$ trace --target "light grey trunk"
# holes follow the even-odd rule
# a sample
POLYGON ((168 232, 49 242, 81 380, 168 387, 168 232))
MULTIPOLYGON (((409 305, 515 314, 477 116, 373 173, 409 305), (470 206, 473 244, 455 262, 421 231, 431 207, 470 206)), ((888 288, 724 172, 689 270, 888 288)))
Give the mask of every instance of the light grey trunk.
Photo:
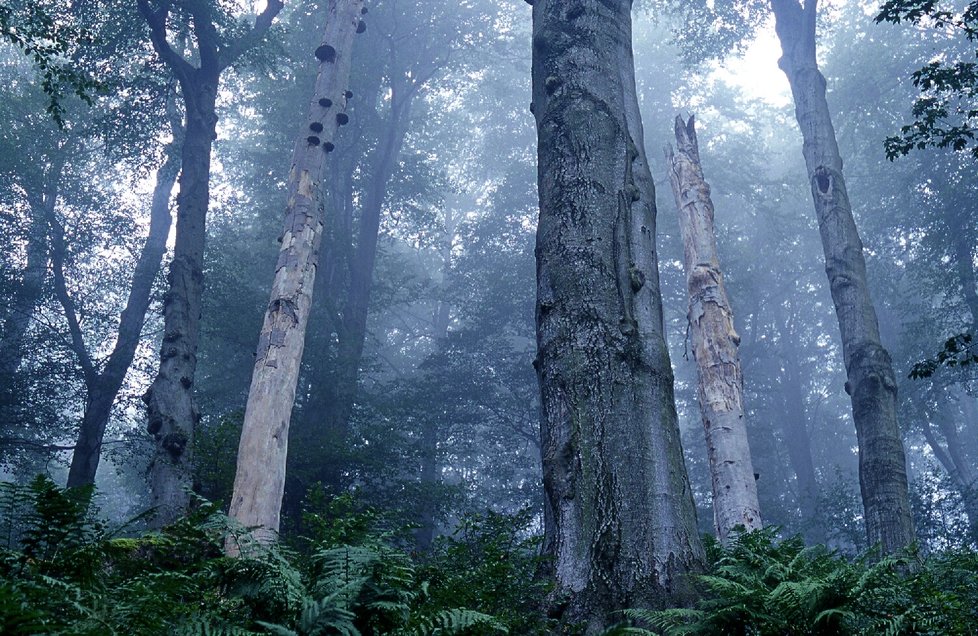
POLYGON ((182 147, 174 254, 168 274, 168 286, 163 309, 164 329, 157 375, 142 399, 147 405, 147 428, 157 444, 149 472, 150 489, 156 514, 150 522, 160 527, 173 522, 187 509, 191 497, 193 436, 199 417, 194 398, 194 385, 200 329, 206 223, 209 200, 209 174, 212 144, 217 135, 216 101, 222 72, 244 52, 259 45, 283 5, 282 0, 268 0, 264 9, 255 19, 254 26, 234 39, 222 41, 206 3, 188 3, 180 8, 190 15, 199 66, 195 66, 171 47, 167 39, 171 3, 165 2, 154 9, 148 0, 137 0, 136 5, 150 29, 150 37, 155 51, 179 81, 185 108, 185 135, 182 147))
MULTIPOLYGON (((238 452, 237 469, 229 515, 246 527, 258 526, 251 537, 260 542, 273 541, 278 534, 284 489, 289 429, 312 298, 323 226, 320 210, 320 186, 326 162, 326 153, 332 150, 339 121, 345 121, 346 89, 350 74, 353 38, 359 25, 363 0, 331 0, 328 4, 324 36, 316 54, 321 63, 304 128, 296 142, 287 189, 288 195, 282 241, 269 303, 260 336, 238 452)), ((229 551, 236 552, 239 546, 229 544, 229 551)))
POLYGON ((708 454, 712 485, 715 530, 721 542, 727 543, 736 527, 751 531, 762 527, 756 482, 751 458, 744 412, 743 377, 738 350, 740 339, 734 328, 732 309, 723 282, 716 245, 713 204, 700 162, 694 120, 692 115, 687 123, 677 116, 675 124, 676 150, 667 149, 670 181, 676 201, 684 247, 684 260, 689 298, 688 320, 691 327, 693 350, 698 369, 698 395, 708 454))
POLYGON ((536 0, 533 7, 533 105, 538 131, 538 175, 540 215, 537 237, 537 368, 542 394, 541 428, 546 527, 545 548, 554 557, 555 598, 566 598, 563 621, 585 623, 589 635, 618 620, 611 612, 628 607, 661 607, 687 601, 692 590, 685 575, 700 568, 704 557, 696 531, 695 511, 684 463, 673 396, 673 377, 664 336, 656 252, 654 186, 646 157, 635 86, 631 41, 631 0, 536 0))
POLYGON ((827 274, 840 328, 847 379, 845 387, 851 399, 859 449, 859 471, 867 537, 871 545, 878 544, 885 554, 897 551, 914 540, 908 493, 905 454, 896 415, 897 386, 890 356, 881 344, 877 317, 869 291, 862 243, 855 224, 842 171, 842 162, 825 95, 827 82, 817 67, 815 34, 816 0, 808 0, 803 8, 797 0, 771 0, 783 53, 779 63, 788 78, 795 104, 796 118, 803 136, 803 149, 824 251, 827 274))
POLYGON ((192 455, 194 430, 199 418, 193 394, 199 337, 207 208, 209 199, 209 173, 212 141, 216 134, 216 118, 214 110, 218 86, 218 74, 183 83, 184 97, 187 103, 186 135, 182 150, 174 255, 168 273, 168 290, 164 298, 164 328, 158 373, 143 398, 148 408, 148 432, 153 435, 157 447, 148 473, 153 505, 157 512, 152 521, 157 527, 172 523, 188 508, 192 483, 192 455))

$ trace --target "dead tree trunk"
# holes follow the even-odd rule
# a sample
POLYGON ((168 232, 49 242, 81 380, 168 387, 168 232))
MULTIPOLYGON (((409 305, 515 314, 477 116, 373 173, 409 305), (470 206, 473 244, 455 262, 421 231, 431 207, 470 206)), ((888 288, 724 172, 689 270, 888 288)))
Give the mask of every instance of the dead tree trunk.
POLYGON ((195 377, 203 284, 203 262, 206 239, 206 218, 209 200, 209 176, 212 144, 217 134, 216 104, 221 73, 246 51, 258 45, 283 5, 282 0, 270 0, 251 28, 237 38, 225 42, 219 35, 208 5, 204 3, 180 4, 191 16, 192 30, 197 49, 194 64, 172 48, 167 40, 169 18, 175 1, 163 0, 153 7, 148 0, 136 0, 139 10, 149 27, 152 44, 157 54, 173 73, 180 84, 186 112, 184 142, 182 147, 174 254, 168 274, 168 289, 164 302, 164 329, 158 373, 143 398, 148 408, 148 432, 153 435, 157 447, 149 472, 153 504, 158 512, 152 522, 160 526, 170 523, 180 516, 190 502, 193 437, 199 415, 194 402, 193 386, 195 377))
POLYGON ((695 511, 683 459, 673 393, 673 377, 664 335, 655 240, 655 192, 647 159, 635 85, 631 35, 631 0, 536 0, 533 4, 533 110, 537 122, 540 216, 537 237, 537 369, 542 395, 541 429, 546 519, 545 549, 554 557, 555 598, 566 599, 563 621, 586 624, 586 633, 595 635, 615 619, 612 612, 625 607, 660 607, 687 600, 690 591, 686 574, 701 567, 703 556, 696 529, 695 511))
POLYGON ((733 530, 739 526, 748 531, 759 529, 762 523, 744 413, 743 379, 738 350, 740 339, 734 328, 732 309, 724 286, 717 252, 714 223, 714 208, 700 162, 693 116, 687 123, 677 116, 675 124, 676 150, 667 149, 670 180, 676 201, 684 246, 686 276, 689 296, 688 320, 691 326, 693 350, 698 369, 698 393, 711 473, 715 530, 720 541, 726 543, 733 530))
POLYGON ((804 7, 796 0, 771 0, 778 35, 783 51, 779 64, 789 80, 795 106, 796 116, 804 141, 803 149, 824 251, 827 274, 840 328, 847 379, 845 389, 851 398, 859 451, 859 472, 867 535, 870 545, 879 545, 885 554, 896 551, 915 540, 909 504, 905 454, 896 415, 897 386, 890 356, 881 343, 876 313, 869 291, 862 243, 855 224, 842 171, 842 162, 826 98, 826 80, 817 67, 815 33, 817 0, 806 0, 804 7))
POLYGON ((282 241, 269 303, 260 335, 238 453, 237 469, 229 515, 245 526, 259 526, 252 536, 259 542, 273 541, 277 535, 284 489, 289 428, 311 304, 324 222, 319 211, 320 185, 326 163, 326 153, 333 150, 337 127, 349 121, 345 111, 354 36, 360 29, 363 0, 331 0, 328 4, 325 29, 321 45, 314 51, 320 66, 305 125, 296 142, 287 190, 288 195, 282 241))

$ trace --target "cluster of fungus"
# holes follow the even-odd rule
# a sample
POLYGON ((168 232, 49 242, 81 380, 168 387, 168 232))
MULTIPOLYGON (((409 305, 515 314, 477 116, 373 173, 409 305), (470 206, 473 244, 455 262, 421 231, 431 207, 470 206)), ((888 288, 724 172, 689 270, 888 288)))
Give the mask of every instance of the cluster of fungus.
MULTIPOLYGON (((324 126, 320 121, 310 122, 309 129, 314 133, 306 138, 310 146, 317 146, 322 143, 325 152, 332 152, 336 146, 330 141, 323 143, 318 135, 323 132, 324 126)), ((328 44, 322 44, 315 51, 315 57, 322 63, 335 63, 337 55, 336 49, 328 44)), ((349 121, 349 116, 345 113, 336 113, 336 121, 338 126, 346 125, 349 121)), ((331 108, 333 104, 332 100, 326 97, 322 97, 318 101, 320 106, 325 109, 331 108)), ((366 31, 366 23, 360 18, 356 28, 356 33, 361 34, 366 31)), ((344 97, 348 100, 353 97, 353 91, 345 90, 344 97)), ((367 7, 362 7, 360 13, 365 16, 368 12, 367 7)))

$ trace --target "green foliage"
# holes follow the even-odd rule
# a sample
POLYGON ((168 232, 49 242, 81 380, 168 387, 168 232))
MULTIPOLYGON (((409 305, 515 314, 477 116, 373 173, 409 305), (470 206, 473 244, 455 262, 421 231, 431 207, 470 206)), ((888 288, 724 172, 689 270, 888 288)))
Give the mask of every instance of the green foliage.
MULTIPOLYGON (((920 92, 912 108, 913 122, 902 127, 900 135, 887 138, 884 143, 887 156, 891 160, 907 154, 912 150, 930 147, 951 148, 956 151, 969 149, 977 159, 976 130, 978 110, 975 106, 975 99, 978 94, 978 66, 975 62, 978 52, 973 47, 965 54, 955 51, 953 43, 943 53, 912 73, 912 83, 920 92)), ((978 2, 970 2, 961 12, 943 5, 935 0, 888 0, 882 4, 875 22, 909 23, 919 27, 930 27, 943 32, 961 34, 972 46, 978 39, 978 2)))
MULTIPOLYGON (((697 577, 703 596, 694 608, 678 608, 661 611, 626 610, 625 617, 644 623, 664 634, 742 634, 779 636, 833 634, 972 634, 978 597, 978 557, 971 552, 949 553, 923 560, 913 553, 872 562, 867 557, 851 561, 822 546, 806 547, 799 536, 776 542, 777 529, 767 529, 739 536, 729 547, 711 545, 712 564, 710 573, 697 577)), ((618 633, 654 633, 638 630, 618 633)))
POLYGON ((65 108, 63 103, 70 92, 91 105, 94 96, 103 86, 82 69, 73 59, 79 48, 91 42, 91 34, 76 22, 69 3, 6 0, 0 4, 0 38, 14 45, 30 58, 41 76, 41 86, 48 98, 47 111, 59 125, 64 125, 65 108))
POLYGON ((540 537, 529 533, 533 518, 528 510, 512 515, 504 515, 492 512, 464 517, 454 535, 438 539, 431 554, 422 569, 422 575, 428 582, 429 605, 447 610, 457 605, 478 608, 495 616, 515 634, 547 634, 552 626, 540 610, 551 585, 535 576, 542 562, 538 554, 540 537))
POLYGON ((946 340, 941 350, 933 357, 914 364, 907 376, 911 379, 922 379, 931 377, 941 366, 951 368, 964 367, 974 363, 978 363, 978 344, 973 341, 972 333, 965 332, 952 336, 946 340))
MULTIPOLYGON (((201 500, 193 512, 166 529, 133 537, 115 537, 91 507, 92 489, 60 489, 48 477, 39 477, 28 485, 0 484, 0 497, 5 545, 0 551, 0 631, 5 634, 63 633, 68 634, 138 634, 237 635, 265 633, 302 635, 341 634, 352 636, 382 634, 429 635, 506 633, 506 626, 487 613, 431 602, 428 583, 420 578, 418 567, 407 554, 389 544, 389 534, 370 534, 370 513, 351 512, 352 518, 313 526, 332 539, 354 539, 357 546, 319 541, 304 556, 280 546, 269 546, 239 558, 226 557, 222 549, 228 537, 244 533, 211 504, 201 500)), ((334 510, 351 510, 351 498, 340 500, 334 510)))

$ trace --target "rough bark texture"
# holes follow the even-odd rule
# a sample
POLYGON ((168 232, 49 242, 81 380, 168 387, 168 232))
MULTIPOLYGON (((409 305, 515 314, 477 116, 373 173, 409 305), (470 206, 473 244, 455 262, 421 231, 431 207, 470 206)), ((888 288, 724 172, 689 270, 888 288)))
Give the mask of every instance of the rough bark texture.
MULTIPOLYGON (((178 124, 173 127, 174 139, 166 149, 164 163, 157 172, 151 204, 149 232, 135 267, 126 305, 121 315, 115 344, 103 369, 99 372, 85 375, 87 400, 68 475, 67 486, 72 487, 93 484, 99 464, 102 443, 113 405, 134 358, 151 298, 152 287, 160 268, 171 224, 170 200, 180 167, 179 154, 182 132, 178 124)), ((66 315, 74 310, 66 291, 58 296, 66 315)), ((72 348, 80 361, 89 360, 88 350, 72 348)))
POLYGON ((659 607, 685 601, 691 589, 685 573, 699 569, 703 556, 696 529, 695 512, 684 464, 674 402, 672 371, 664 338, 655 241, 654 187, 643 147, 643 134, 634 82, 630 0, 537 0, 533 7, 533 110, 537 120, 540 215, 537 239, 537 368, 542 394, 541 432, 545 495, 545 548, 554 558, 557 598, 565 599, 564 622, 585 624, 587 633, 597 633, 614 619, 609 613, 625 607, 659 607))
POLYGON ((260 336, 238 453, 237 469, 229 515, 244 525, 261 527, 252 536, 259 541, 271 541, 278 533, 285 478, 289 427, 310 310, 324 222, 319 210, 320 186, 326 162, 326 153, 332 150, 340 116, 345 118, 346 90, 350 75, 353 39, 359 23, 363 0, 332 0, 328 3, 324 38, 316 53, 320 66, 307 119, 296 143, 288 185, 288 197, 282 239, 271 295, 260 336))
POLYGON ((153 9, 148 0, 137 0, 139 9, 150 28, 151 40, 155 50, 179 81, 186 111, 184 143, 182 147, 174 254, 168 274, 168 289, 164 301, 164 329, 158 373, 143 398, 148 408, 148 431, 153 435, 157 448, 148 473, 153 504, 157 512, 152 522, 159 526, 171 523, 187 508, 190 500, 193 436, 199 416, 193 394, 199 336, 207 208, 209 201, 209 173, 212 143, 216 136, 217 117, 215 107, 221 73, 245 51, 258 45, 283 5, 280 0, 269 0, 264 11, 257 17, 254 26, 235 40, 222 42, 206 3, 191 3, 183 7, 191 15, 193 36, 197 46, 197 67, 172 48, 167 41, 167 25, 173 0, 162 0, 153 9))
POLYGON ((863 248, 853 217, 842 169, 842 162, 825 95, 827 82, 817 67, 815 35, 816 0, 808 0, 803 8, 797 0, 771 0, 783 53, 779 63, 788 78, 795 104, 796 116, 804 141, 803 147, 826 263, 826 270, 840 328, 847 379, 845 389, 851 397, 859 450, 859 472, 867 535, 870 545, 878 544, 884 553, 891 553, 911 543, 914 538, 908 495, 905 454, 896 415, 897 386, 890 356, 881 344, 876 313, 868 288, 863 248))
POLYGON ((706 440, 712 485, 715 530, 720 541, 726 543, 737 526, 749 531, 762 528, 756 483, 749 447, 744 409, 743 379, 738 350, 740 338, 734 328, 732 309, 723 282, 716 245, 713 204, 700 162, 693 116, 687 123, 677 116, 675 124, 676 150, 667 149, 670 181, 676 201, 684 247, 684 260, 689 298, 688 320, 690 324, 694 357, 698 368, 698 397, 706 440))

